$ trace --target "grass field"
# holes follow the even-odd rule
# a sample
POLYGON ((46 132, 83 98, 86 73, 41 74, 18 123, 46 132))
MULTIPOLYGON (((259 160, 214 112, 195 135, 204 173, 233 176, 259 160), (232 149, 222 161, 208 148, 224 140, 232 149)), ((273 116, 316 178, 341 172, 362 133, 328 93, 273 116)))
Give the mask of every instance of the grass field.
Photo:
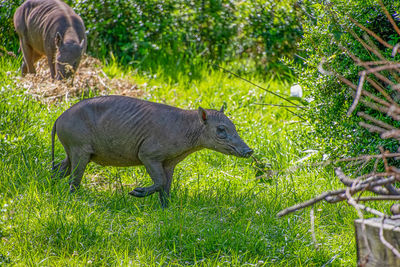
MULTIPOLYGON (((172 203, 168 209, 162 211, 156 194, 139 200, 126 194, 137 186, 150 185, 151 181, 143 167, 121 168, 105 167, 89 164, 79 192, 69 195, 67 179, 55 181, 50 178, 51 139, 50 132, 55 119, 79 98, 50 105, 43 104, 25 93, 15 82, 20 61, 12 58, 0 57, 0 265, 49 265, 53 266, 120 265, 179 265, 318 266, 355 266, 356 258, 353 224, 356 213, 346 205, 319 204, 315 209, 315 232, 318 250, 311 239, 309 209, 279 219, 275 214, 285 207, 310 198, 321 192, 340 187, 331 169, 305 168, 279 174, 268 179, 256 179, 257 170, 252 159, 242 159, 205 150, 193 154, 177 166, 172 187, 172 203)), ((164 75, 162 69, 155 75, 140 74, 127 70, 126 75, 131 77, 144 92, 144 99, 165 103, 187 109, 195 109, 199 106, 218 109, 223 105, 227 105, 226 112, 235 123, 241 136, 255 152, 255 156, 267 167, 276 170, 288 168, 308 154, 306 143, 298 137, 298 132, 308 130, 298 118, 280 108, 259 105, 255 103, 280 103, 279 99, 247 83, 225 73, 204 67, 200 73, 201 79, 191 79, 189 75, 180 74, 173 80, 164 75)), ((268 82, 258 81, 256 77, 246 76, 276 92, 288 93, 290 86, 276 79, 268 82)), ((107 65, 103 70, 110 76, 119 76, 123 73, 115 62, 107 65)), ((65 156, 61 144, 56 140, 56 160, 60 160, 65 156)))

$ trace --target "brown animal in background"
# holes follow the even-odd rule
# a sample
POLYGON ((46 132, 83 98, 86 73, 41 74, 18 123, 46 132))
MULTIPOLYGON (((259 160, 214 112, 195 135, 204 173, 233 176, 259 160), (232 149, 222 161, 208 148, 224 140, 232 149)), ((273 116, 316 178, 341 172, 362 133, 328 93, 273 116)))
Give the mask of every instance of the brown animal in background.
POLYGON ((190 154, 203 148, 207 148, 227 154, 242 157, 249 157, 253 152, 239 136, 234 125, 223 113, 223 108, 219 111, 200 108, 196 110, 185 110, 166 105, 123 96, 103 96, 84 100, 74 105, 59 116, 54 124, 52 132, 52 150, 53 172, 59 176, 65 177, 71 174, 70 183, 70 191, 74 192, 79 186, 87 164, 92 161, 101 165, 116 166, 127 166, 144 165, 154 184, 148 187, 136 188, 129 194, 138 197, 144 197, 159 191, 160 202, 163 208, 167 206, 174 169, 177 164, 190 154), (56 133, 67 154, 66 158, 58 165, 54 166, 54 141, 56 133))
POLYGON ((16 11, 14 15, 14 23, 15 29, 19 36, 21 49, 23 54, 23 62, 21 68, 21 73, 23 77, 26 73, 35 73, 34 64, 41 56, 46 55, 51 74, 51 77, 59 80, 70 77, 75 72, 86 49, 87 42, 84 23, 80 17, 65 3, 59 0, 26 0, 16 11))

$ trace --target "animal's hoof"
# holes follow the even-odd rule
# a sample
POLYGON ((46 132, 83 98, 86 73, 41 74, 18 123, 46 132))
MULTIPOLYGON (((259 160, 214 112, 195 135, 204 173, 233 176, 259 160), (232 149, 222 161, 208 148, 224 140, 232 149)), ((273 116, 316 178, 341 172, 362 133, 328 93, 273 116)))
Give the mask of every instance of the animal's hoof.
POLYGON ((138 187, 140 188, 136 188, 132 191, 128 193, 131 195, 137 197, 144 197, 148 195, 146 190, 144 189, 146 188, 142 188, 138 187))

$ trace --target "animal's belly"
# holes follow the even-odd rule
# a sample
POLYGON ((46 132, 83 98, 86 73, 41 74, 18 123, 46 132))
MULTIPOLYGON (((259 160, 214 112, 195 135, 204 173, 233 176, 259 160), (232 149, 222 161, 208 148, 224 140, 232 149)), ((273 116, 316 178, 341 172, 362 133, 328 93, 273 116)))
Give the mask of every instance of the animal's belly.
POLYGON ((125 157, 121 155, 99 155, 93 154, 91 157, 91 161, 103 166, 109 166, 126 167, 131 166, 142 165, 141 161, 138 159, 134 157, 125 157))

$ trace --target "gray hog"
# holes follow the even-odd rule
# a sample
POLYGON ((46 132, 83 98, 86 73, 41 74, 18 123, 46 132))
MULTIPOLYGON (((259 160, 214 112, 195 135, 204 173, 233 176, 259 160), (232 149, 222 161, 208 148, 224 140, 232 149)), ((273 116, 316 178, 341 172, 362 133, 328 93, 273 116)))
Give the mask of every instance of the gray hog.
POLYGON ((23 77, 26 73, 35 73, 34 64, 38 59, 44 55, 47 57, 48 64, 50 68, 51 77, 59 80, 70 77, 77 69, 87 44, 84 24, 82 20, 73 10, 73 9, 63 2, 58 0, 26 0, 16 11, 14 15, 14 23, 15 29, 19 36, 20 45, 23 55, 23 62, 21 68, 21 73, 23 77))
POLYGON ((249 157, 253 152, 239 136, 234 125, 223 113, 223 108, 219 111, 200 108, 196 110, 185 110, 166 105, 123 96, 104 96, 84 100, 74 105, 58 117, 52 129, 52 152, 53 172, 62 178, 71 174, 70 183, 70 191, 74 192, 79 186, 87 164, 91 161, 104 166, 127 166, 144 165, 154 184, 148 187, 136 188, 128 194, 138 197, 144 197, 159 191, 162 208, 167 207, 174 168, 177 164, 190 154, 203 148, 207 148, 238 157, 249 157), (56 133, 66 152, 67 156, 60 164, 54 165, 54 143, 56 133))

